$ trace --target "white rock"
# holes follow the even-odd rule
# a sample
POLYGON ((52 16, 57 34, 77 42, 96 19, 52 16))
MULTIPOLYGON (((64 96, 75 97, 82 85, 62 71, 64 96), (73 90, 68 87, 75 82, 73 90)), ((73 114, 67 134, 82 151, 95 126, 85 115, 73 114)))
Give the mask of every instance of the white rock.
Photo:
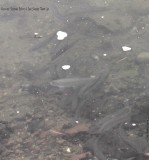
POLYGON ((34 35, 36 36, 40 33, 35 32, 34 35))
POLYGON ((122 50, 126 52, 127 51, 131 51, 132 49, 131 48, 127 46, 123 46, 122 49, 122 50))
POLYGON ((57 34, 57 38, 58 40, 62 40, 66 38, 68 34, 67 33, 62 31, 58 31, 57 34))
POLYGON ((97 76, 93 75, 90 75, 91 78, 95 78, 97 76))
POLYGON ((69 147, 65 150, 69 153, 71 152, 71 149, 69 147))
POLYGON ((93 58, 98 61, 99 61, 99 57, 97 55, 93 55, 93 58))
POLYGON ((64 65, 63 64, 62 69, 66 70, 70 69, 71 66, 69 65, 64 65))

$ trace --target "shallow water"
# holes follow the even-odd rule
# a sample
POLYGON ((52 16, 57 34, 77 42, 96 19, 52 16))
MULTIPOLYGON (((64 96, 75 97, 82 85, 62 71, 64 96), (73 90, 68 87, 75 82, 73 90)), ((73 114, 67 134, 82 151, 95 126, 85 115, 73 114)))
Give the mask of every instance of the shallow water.
POLYGON ((50 1, 46 0, 33 2, 31 1, 8 0, 0 2, 2 8, 9 8, 9 11, 0 10, 0 18, 1 22, 0 29, 1 33, 0 38, 1 51, 0 56, 0 117, 1 123, 0 130, 2 134, 0 138, 2 146, 0 150, 2 160, 15 159, 38 159, 55 160, 70 159, 71 155, 80 153, 86 147, 92 152, 97 159, 147 159, 144 155, 146 144, 142 143, 147 140, 147 126, 146 122, 149 117, 149 87, 148 83, 149 79, 149 47, 148 43, 149 21, 149 2, 146 0, 129 0, 125 1, 119 0, 78 0, 52 0, 50 1), (66 126, 69 127, 82 122, 93 124, 94 135, 90 132, 87 134, 78 135, 64 139, 60 138, 56 139, 46 132, 51 129, 63 130, 66 126), (95 77, 94 81, 79 84, 75 81, 70 83, 64 81, 63 85, 71 87, 60 89, 50 82, 60 82, 58 80, 79 77, 95 77), (57 31, 67 32, 67 36, 62 40, 58 40, 57 31), (69 65, 70 69, 63 69, 63 65, 69 65), (127 114, 128 105, 132 110, 127 114), (132 138, 136 139, 137 144, 131 141, 132 138), (24 7, 24 11, 19 9, 19 7, 24 7), (124 46, 130 50, 123 50, 124 46), (47 138, 42 138, 44 133, 47 138), (124 123, 130 123, 129 127, 124 123), (140 143, 142 147, 136 147, 140 143), (87 146, 82 147, 89 141, 87 146), (18 9, 14 11, 12 7, 18 9))

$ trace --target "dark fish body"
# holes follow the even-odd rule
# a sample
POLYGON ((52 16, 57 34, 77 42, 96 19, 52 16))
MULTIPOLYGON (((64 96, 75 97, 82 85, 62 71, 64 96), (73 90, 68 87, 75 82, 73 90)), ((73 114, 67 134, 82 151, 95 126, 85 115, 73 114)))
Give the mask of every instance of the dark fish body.
POLYGON ((88 78, 70 78, 62 79, 54 80, 50 82, 50 85, 55 86, 61 88, 76 87, 78 87, 84 84, 88 83, 93 80, 95 79, 90 77, 88 78))
POLYGON ((116 112, 109 115, 101 119, 94 124, 96 125, 92 127, 90 132, 92 133, 90 134, 103 134, 107 131, 108 131, 117 126, 127 121, 130 117, 131 112, 131 108, 128 106, 129 107, 125 107, 117 111, 116 112))
POLYGON ((139 154, 146 153, 147 147, 148 149, 148 144, 145 140, 144 138, 140 137, 134 138, 136 137, 127 136, 123 128, 121 127, 123 126, 120 126, 118 131, 120 132, 118 132, 120 137, 126 144, 132 148, 139 154))

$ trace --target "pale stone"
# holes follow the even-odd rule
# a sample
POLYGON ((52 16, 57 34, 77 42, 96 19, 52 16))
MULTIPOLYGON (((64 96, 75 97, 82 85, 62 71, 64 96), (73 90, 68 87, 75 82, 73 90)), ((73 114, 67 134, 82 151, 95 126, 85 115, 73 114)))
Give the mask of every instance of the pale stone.
POLYGON ((137 58, 137 62, 144 63, 149 63, 149 52, 140 52, 142 53, 138 54, 137 58))

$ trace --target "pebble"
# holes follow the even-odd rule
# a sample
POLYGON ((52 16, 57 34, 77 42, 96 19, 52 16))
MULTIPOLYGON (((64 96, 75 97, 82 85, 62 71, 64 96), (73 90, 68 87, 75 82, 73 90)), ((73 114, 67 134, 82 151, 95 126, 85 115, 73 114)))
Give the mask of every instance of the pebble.
POLYGON ((57 139, 57 143, 60 144, 62 144, 66 141, 62 139, 61 139, 57 139))
POLYGON ((97 55, 93 55, 93 58, 98 61, 99 61, 99 57, 97 55))
POLYGON ((70 69, 71 66, 69 65, 64 65, 63 64, 62 69, 66 70, 70 69))
POLYGON ((144 155, 147 157, 149 157, 149 148, 148 148, 144 151, 144 155))
POLYGON ((78 124, 80 122, 78 121, 74 121, 78 124))
POLYGON ((34 34, 34 38, 42 38, 41 34, 40 36, 39 33, 35 32, 34 34))
POLYGON ((66 148, 66 151, 69 153, 71 153, 71 149, 69 148, 70 147, 66 148))
POLYGON ((58 40, 62 40, 66 38, 67 37, 67 33, 62 31, 58 31, 57 34, 57 38, 58 40))
POLYGON ((19 114, 20 112, 18 109, 17 113, 19 114))
POLYGON ((137 62, 142 63, 149 63, 149 52, 142 52, 138 54, 137 57, 137 62))
POLYGON ((122 50, 126 52, 129 51, 131 51, 131 48, 127 46, 122 46, 122 50))
POLYGON ((36 32, 35 31, 34 36, 38 36, 40 34, 36 32))

